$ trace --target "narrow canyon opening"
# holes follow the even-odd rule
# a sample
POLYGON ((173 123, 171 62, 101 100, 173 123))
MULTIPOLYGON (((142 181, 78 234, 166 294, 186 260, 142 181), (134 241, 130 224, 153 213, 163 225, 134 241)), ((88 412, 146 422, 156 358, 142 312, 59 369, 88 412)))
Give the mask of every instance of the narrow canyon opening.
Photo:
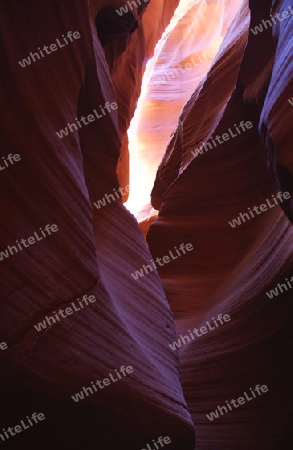
MULTIPOLYGON (((141 91, 128 133, 130 160, 129 173, 130 179, 129 198, 125 205, 140 221, 149 218, 151 211, 150 196, 153 186, 157 169, 162 158, 165 153, 168 142, 173 131, 177 126, 181 110, 199 84, 207 74, 219 49, 225 35, 243 1, 229 2, 208 2, 185 0, 180 0, 168 25, 162 34, 155 47, 154 54, 147 62, 142 80, 141 91)), ((147 10, 145 14, 150 16, 152 12, 147 10)))

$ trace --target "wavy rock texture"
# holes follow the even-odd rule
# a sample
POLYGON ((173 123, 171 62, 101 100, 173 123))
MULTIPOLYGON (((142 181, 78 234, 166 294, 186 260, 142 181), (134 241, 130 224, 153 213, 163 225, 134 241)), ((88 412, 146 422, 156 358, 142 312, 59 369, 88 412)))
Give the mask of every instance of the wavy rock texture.
POLYGON ((57 224, 58 232, 1 261, 1 298, 0 315, 1 341, 7 342, 8 350, 0 352, 1 364, 1 428, 13 427, 33 411, 45 413, 46 421, 11 438, 3 444, 9 448, 17 448, 24 443, 31 448, 81 448, 140 449, 159 436, 170 436, 172 443, 169 448, 194 450, 193 425, 185 403, 179 378, 177 356, 166 351, 167 343, 175 338, 174 321, 156 272, 135 282, 130 273, 149 261, 150 255, 136 221, 122 205, 121 199, 114 200, 99 210, 91 205, 120 186, 115 172, 120 150, 117 110, 60 139, 55 132, 102 105, 116 101, 110 75, 101 44, 97 37, 95 21, 103 2, 62 2, 47 0, 41 3, 27 1, 12 3, 2 2, 0 6, 2 81, 1 101, 6 107, 1 109, 1 155, 20 153, 21 161, 1 172, 1 208, 4 213, 1 237, 1 251, 22 238, 26 239, 46 224, 57 224), (132 365, 133 374, 76 404, 71 397, 95 380, 101 380, 122 365, 132 365), (17 62, 39 47, 52 43, 68 30, 79 31, 81 38, 23 69, 17 62), (40 332, 35 331, 34 325, 85 294, 95 294, 96 302, 40 332))
MULTIPOLYGON (((0 203, 3 213, 0 252, 48 224, 58 224, 56 233, 1 261, 0 344, 7 341, 8 351, 0 350, 1 398, 0 430, 17 424, 35 411, 44 413, 47 420, 0 444, 5 448, 42 448, 140 450, 159 436, 170 436, 174 450, 292 450, 292 404, 292 329, 290 321, 292 306, 290 289, 270 300, 265 293, 292 275, 292 201, 286 202, 269 210, 233 228, 227 223, 254 206, 266 202, 278 190, 291 192, 292 163, 290 155, 292 108, 292 17, 254 35, 249 29, 290 6, 289 1, 270 1, 182 1, 175 15, 176 27, 168 27, 180 0, 157 0, 119 16, 116 10, 126 5, 125 0, 56 1, 33 2, 1 2, 0 8, 1 93, 1 156, 19 152, 22 161, 0 172, 0 203), (135 174, 129 174, 128 140, 127 131, 138 101, 141 106, 141 116, 133 121, 138 125, 137 150, 147 173, 145 190, 151 187, 160 158, 151 203, 160 213, 148 232, 149 251, 135 219, 124 207, 117 193, 119 181, 124 188, 135 174), (33 325, 86 294, 95 296, 98 301, 38 333, 33 325), (205 415, 258 384, 267 384, 269 392, 210 422, 205 415), (169 347, 176 339, 174 317, 179 338, 219 314, 230 314, 231 321, 181 346, 179 356, 169 347), (77 403, 70 397, 124 365, 132 365, 134 373, 77 403), (80 32, 81 38, 24 68, 17 63, 36 49, 52 43, 69 30, 80 32), (160 277, 154 271, 134 281, 131 273, 182 244, 191 242, 194 250, 158 268, 160 277), (60 139, 55 132, 106 103, 117 102, 120 108, 60 139), (195 157, 191 151, 238 124, 242 120, 251 122, 253 127, 195 157), (161 77, 212 47, 214 53, 223 42, 211 67, 213 53, 201 65, 162 82, 161 77), (92 206, 107 195, 111 199, 102 207, 92 206)), ((144 234, 157 215, 134 184, 134 206, 144 217, 151 216, 142 226, 144 234)))
MULTIPOLYGON (((153 258, 161 257, 180 244, 191 242, 195 250, 158 269, 175 318, 178 336, 189 336, 179 350, 181 375, 185 396, 195 424, 198 450, 247 449, 275 450, 292 448, 291 380, 292 376, 292 293, 290 289, 274 299, 269 299, 266 292, 292 274, 293 266, 292 228, 279 205, 232 229, 227 222, 252 207, 262 204, 276 192, 266 166, 265 149, 268 153, 279 191, 291 190, 291 173, 289 145, 292 141, 292 110, 288 101, 292 87, 292 17, 285 22, 256 35, 248 30, 270 16, 270 5, 266 2, 250 2, 252 18, 249 25, 248 3, 243 1, 243 6, 227 34, 216 59, 207 77, 198 87, 184 108, 178 126, 170 140, 167 150, 158 170, 152 196, 152 206, 159 210, 159 219, 149 228, 148 241, 153 258), (211 421, 205 416, 227 400, 236 399, 258 384, 267 384, 269 392, 211 421), (193 150, 217 135, 221 135, 242 120, 252 122, 253 128, 194 157, 193 150), (230 314, 232 321, 193 340, 188 331, 203 326, 219 314, 230 314)), ((289 2, 275 2, 274 12, 288 10, 289 2)), ((290 217, 290 201, 281 205, 290 217)))
MULTIPOLYGON (((268 163, 277 188, 280 190, 286 190, 290 192, 292 198, 292 184, 293 162, 291 154, 292 142, 292 133, 293 99, 292 72, 293 61, 292 52, 292 15, 288 18, 284 18, 273 27, 273 36, 277 43, 276 47, 275 62, 270 83, 261 116, 260 125, 263 140, 266 146, 268 157, 268 163)), ((292 12, 292 5, 290 1, 283 1, 279 6, 277 1, 272 10, 272 14, 283 11, 289 11, 290 4, 292 12)), ((292 222, 293 219, 292 209, 293 207, 292 201, 283 209, 292 222)))
POLYGON ((156 170, 164 154, 169 137, 177 122, 179 113, 183 106, 207 72, 223 38, 240 5, 241 1, 231 2, 198 2, 182 1, 156 48, 154 58, 150 61, 144 77, 142 92, 129 133, 131 140, 130 150, 131 192, 127 207, 141 219, 147 217, 151 209, 149 195, 154 182, 156 170))
MULTIPOLYGON (((129 15, 132 15, 133 19, 137 21, 137 32, 123 36, 117 34, 115 38, 105 46, 105 51, 106 57, 110 70, 119 107, 119 129, 121 136, 122 145, 118 164, 117 171, 120 182, 123 187, 129 185, 129 164, 128 141, 127 131, 134 113, 141 90, 142 79, 147 60, 153 56, 155 46, 173 15, 174 11, 180 0, 158 0, 146 4, 142 4, 146 10, 142 8, 136 9, 131 10, 128 5, 129 15)), ((103 11, 107 11, 112 20, 118 21, 120 26, 121 20, 113 6, 106 6, 103 11)), ((123 201, 127 201, 128 195, 123 195, 123 201)), ((108 30, 108 23, 106 23, 105 29, 108 30)), ((123 1, 124 8, 126 3, 123 1)), ((121 18, 124 19, 125 13, 121 18)), ((119 4, 116 2, 115 7, 119 4)))

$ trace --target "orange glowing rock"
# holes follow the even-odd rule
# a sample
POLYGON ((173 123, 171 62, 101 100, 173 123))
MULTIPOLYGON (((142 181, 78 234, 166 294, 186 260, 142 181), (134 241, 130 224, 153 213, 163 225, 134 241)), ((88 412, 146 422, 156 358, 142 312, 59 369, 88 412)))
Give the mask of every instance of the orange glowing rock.
POLYGON ((187 100, 208 71, 218 50, 226 32, 241 4, 241 0, 237 0, 231 6, 229 1, 224 2, 219 1, 212 4, 183 0, 178 6, 170 23, 156 47, 154 57, 149 60, 143 79, 141 93, 135 114, 128 132, 130 157, 130 195, 126 206, 140 219, 146 219, 151 208, 150 203, 150 195, 158 166, 164 154, 170 136, 177 124, 180 112, 187 100))

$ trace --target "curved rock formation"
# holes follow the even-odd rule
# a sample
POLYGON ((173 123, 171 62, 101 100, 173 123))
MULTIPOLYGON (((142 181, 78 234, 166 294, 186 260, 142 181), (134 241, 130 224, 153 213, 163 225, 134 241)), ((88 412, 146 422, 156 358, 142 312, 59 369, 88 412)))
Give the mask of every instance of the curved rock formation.
POLYGON ((151 208, 149 204, 149 194, 153 185, 157 168, 164 154, 169 137, 177 122, 180 111, 208 70, 223 38, 241 2, 194 2, 187 1, 181 2, 164 34, 156 47, 155 55, 149 62, 143 81, 142 93, 129 132, 131 140, 130 144, 130 169, 131 175, 130 186, 131 192, 128 207, 139 218, 147 217, 151 208), (143 205, 145 210, 138 214, 143 205), (205 27, 208 21, 210 28, 205 27))
MULTIPOLYGON (((292 19, 293 11, 292 6, 289 1, 283 1, 279 6, 276 2, 272 10, 272 14, 277 14, 282 12, 281 19, 272 28, 273 39, 276 43, 275 60, 270 83, 265 100, 260 122, 260 127, 263 141, 265 143, 268 155, 268 164, 278 190, 286 190, 290 192, 292 199, 292 156, 291 158, 292 134, 291 125, 292 121, 293 111, 292 61, 292 19)), ((293 206, 292 201, 287 204, 282 206, 286 214, 292 222, 293 218, 292 211, 293 206)))
MULTIPOLYGON (((255 35, 250 29, 270 17, 270 6, 265 2, 251 2, 252 19, 249 25, 247 4, 243 1, 243 7, 228 33, 206 80, 201 83, 184 108, 176 131, 173 135, 158 171, 152 195, 152 205, 159 210, 159 220, 152 225, 148 235, 148 241, 153 258, 167 254, 175 246, 190 242, 195 250, 158 269, 175 318, 179 338, 178 343, 180 358, 181 377, 185 394, 196 428, 197 450, 240 449, 248 448, 268 450, 289 449, 292 445, 291 427, 292 329, 290 322, 292 307, 290 288, 288 284, 293 267, 292 227, 274 200, 276 193, 267 170, 263 142, 270 156, 271 166, 278 182, 277 191, 290 191, 290 157, 286 158, 293 135, 289 124, 291 113, 287 99, 292 81, 292 57, 286 58, 292 45, 292 20, 255 35), (251 391, 258 384, 267 385, 268 393, 256 399, 252 398, 234 409, 229 401, 251 391), (241 121, 254 125, 238 133, 237 128, 241 121), (218 314, 229 314, 230 320, 226 323, 217 321, 218 314), (253 213, 253 207, 265 203, 267 208, 253 213), (278 294, 269 296, 265 294, 276 286, 278 294), (212 411, 217 411, 218 417, 210 419, 206 416, 212 411), (220 144, 217 138, 229 133, 220 144), (238 226, 232 219, 238 216, 238 226), (194 328, 201 331, 191 334, 194 328)), ((289 2, 283 1, 274 12, 288 10, 289 2)), ((280 204, 286 212, 291 210, 290 199, 280 204)))
POLYGON ((194 430, 182 392, 178 370, 178 357, 165 351, 168 341, 175 338, 173 319, 159 279, 155 272, 144 279, 133 280, 131 274, 137 267, 148 263, 150 256, 136 221, 123 206, 118 191, 119 186, 115 170, 119 156, 120 144, 115 96, 105 56, 97 34, 95 21, 102 2, 62 2, 47 0, 41 5, 29 2, 0 4, 1 58, 5 65, 1 71, 2 93, 2 146, 1 155, 5 160, 8 154, 17 154, 21 158, 1 172, 1 205, 5 213, 2 223, 1 246, 1 271, 0 342, 5 342, 8 348, 0 352, 2 385, 1 394, 1 429, 15 426, 35 412, 44 414, 46 419, 43 423, 22 431, 19 435, 0 434, 1 443, 11 448, 24 444, 32 448, 51 448, 54 443, 61 447, 95 449, 100 446, 113 449, 141 448, 161 435, 170 437, 174 449, 194 449, 194 430), (79 38, 66 39, 68 30, 79 32, 79 38), (121 366, 131 367, 125 376, 117 377, 121 366), (104 379, 106 384, 94 388, 92 382, 104 379), (42 46, 54 44, 49 54, 42 46), (97 202, 107 198, 106 207, 97 202), (116 379, 109 385, 110 373, 116 379), (86 303, 86 297, 95 301, 91 304, 86 303), (76 392, 84 396, 77 401, 76 392), (106 102, 112 107, 107 113, 106 102))
MULTIPOLYGON (((110 70, 116 96, 118 100, 119 112, 119 128, 122 144, 117 170, 118 175, 120 182, 123 187, 129 185, 129 169, 128 138, 127 131, 129 127, 131 118, 133 117, 141 91, 142 78, 147 62, 153 55, 156 44, 172 17, 179 0, 156 0, 156 2, 149 2, 145 11, 146 6, 143 2, 142 7, 135 9, 132 4, 133 10, 130 11, 130 6, 124 1, 119 3, 119 6, 127 7, 129 16, 127 21, 131 23, 131 17, 138 23, 137 32, 129 35, 122 36, 118 34, 105 48, 106 57, 110 70)), ((110 10, 109 14, 116 23, 118 17, 117 10, 118 2, 114 6, 105 6, 103 10, 110 10)), ((124 12, 117 22, 119 23, 124 20, 125 14, 124 12)), ((122 196, 124 202, 128 199, 128 194, 122 196)), ((98 15, 98 18, 102 14, 103 9, 98 15)), ((104 27, 108 30, 107 22, 104 27)))
POLYGON ((46 0, 41 3, 28 1, 0 3, 1 103, 1 127, 0 202, 3 212, 0 251, 1 286, 0 319, 0 363, 1 389, 0 442, 4 448, 65 449, 158 450, 162 438, 167 436, 169 450, 291 450, 292 347, 291 302, 293 252, 291 168, 292 62, 293 9, 289 1, 243 0, 163 0, 149 1, 102 0, 70 1, 46 0), (140 225, 144 235, 150 226, 146 242, 135 218, 124 206, 131 186, 128 207, 144 220, 140 225), (151 205, 147 199, 154 180, 151 205), (129 159, 127 130, 131 141, 129 159))

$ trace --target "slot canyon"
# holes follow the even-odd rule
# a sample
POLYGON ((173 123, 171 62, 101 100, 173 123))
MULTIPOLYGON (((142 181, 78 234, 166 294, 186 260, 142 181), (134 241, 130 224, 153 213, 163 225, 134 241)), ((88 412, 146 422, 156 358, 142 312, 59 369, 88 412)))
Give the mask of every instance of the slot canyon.
POLYGON ((0 247, 1 290, 0 317, 0 447, 9 449, 130 450, 293 450, 293 386, 293 302, 293 2, 286 0, 0 0, 1 112, 0 204, 2 213, 0 247))

